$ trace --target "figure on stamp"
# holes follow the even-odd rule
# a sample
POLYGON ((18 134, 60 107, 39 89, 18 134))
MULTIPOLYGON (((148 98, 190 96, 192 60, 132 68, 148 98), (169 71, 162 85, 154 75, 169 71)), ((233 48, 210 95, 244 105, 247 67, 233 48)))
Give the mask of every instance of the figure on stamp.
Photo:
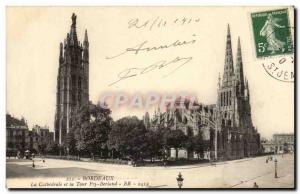
POLYGON ((267 39, 268 45, 267 49, 273 52, 272 53, 273 55, 276 51, 280 51, 284 52, 284 47, 285 43, 275 37, 275 30, 278 28, 284 28, 286 27, 279 24, 278 23, 281 19, 272 17, 272 14, 268 14, 267 19, 264 25, 260 31, 260 36, 266 37, 267 39))

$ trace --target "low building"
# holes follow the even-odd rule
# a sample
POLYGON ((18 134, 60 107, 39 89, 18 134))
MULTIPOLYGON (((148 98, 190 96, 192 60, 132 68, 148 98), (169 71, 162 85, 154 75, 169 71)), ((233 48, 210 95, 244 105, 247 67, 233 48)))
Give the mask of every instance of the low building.
POLYGON ((27 150, 31 151, 36 153, 45 151, 46 146, 49 145, 50 142, 54 141, 54 133, 49 131, 49 127, 41 127, 37 125, 33 126, 32 130, 29 130, 28 126, 24 118, 20 119, 18 119, 14 117, 7 113, 6 118, 6 137, 7 155, 11 155, 9 156, 15 155, 19 152, 22 154, 27 150))
POLYGON ((44 126, 34 125, 32 129, 32 131, 38 134, 40 138, 40 143, 48 143, 52 141, 54 141, 54 133, 50 131, 48 126, 44 126))
POLYGON ((273 135, 273 139, 270 141, 266 141, 262 142, 263 149, 264 153, 272 153, 276 154, 283 153, 294 152, 294 134, 290 133, 279 133, 273 135))

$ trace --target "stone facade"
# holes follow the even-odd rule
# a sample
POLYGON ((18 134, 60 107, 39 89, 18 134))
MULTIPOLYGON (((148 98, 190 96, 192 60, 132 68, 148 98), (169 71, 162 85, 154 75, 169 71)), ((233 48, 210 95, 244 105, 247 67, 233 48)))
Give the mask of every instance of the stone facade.
POLYGON ((71 120, 72 114, 76 108, 83 106, 88 105, 89 101, 89 43, 88 38, 87 31, 85 31, 84 40, 82 45, 78 40, 76 30, 76 19, 77 17, 74 13, 72 16, 72 23, 70 31, 67 36, 63 43, 60 43, 59 62, 58 74, 57 79, 57 89, 56 108, 54 128, 55 128, 55 133, 54 137, 55 141, 62 145, 65 143, 66 136, 69 131, 71 127, 71 120))
POLYGON ((11 115, 7 114, 6 117, 6 137, 7 147, 6 145, 7 154, 14 155, 18 152, 25 153, 23 152, 27 150, 37 153, 35 152, 40 152, 41 145, 45 145, 44 147, 52 142, 53 142, 53 132, 49 131, 49 127, 41 127, 37 125, 32 126, 34 127, 30 131, 23 117, 21 120, 20 120, 11 116, 11 115))
POLYGON ((29 132, 28 127, 29 126, 23 125, 7 125, 6 128, 6 141, 7 143, 6 148, 8 152, 16 152, 20 150, 24 150, 26 149, 28 144, 27 145, 26 137, 27 137, 29 132))
MULTIPOLYGON (((222 79, 219 75, 217 103, 210 105, 204 105, 197 102, 193 102, 197 108, 193 109, 189 108, 190 101, 187 99, 177 99, 172 107, 167 107, 166 112, 161 113, 158 109, 150 120, 148 112, 144 117, 145 125, 152 130, 158 130, 161 126, 168 127, 173 130, 178 129, 182 130, 187 136, 196 135, 201 132, 204 142, 204 155, 208 158, 223 160, 235 159, 257 155, 260 149, 260 135, 257 131, 252 122, 250 100, 250 94, 248 81, 244 77, 242 56, 240 38, 238 42, 237 59, 235 69, 234 68, 231 41, 230 29, 228 25, 226 45, 224 70, 222 79), (179 105, 184 104, 184 106, 179 105)), ((194 157, 192 149, 186 155, 189 157, 194 157)))

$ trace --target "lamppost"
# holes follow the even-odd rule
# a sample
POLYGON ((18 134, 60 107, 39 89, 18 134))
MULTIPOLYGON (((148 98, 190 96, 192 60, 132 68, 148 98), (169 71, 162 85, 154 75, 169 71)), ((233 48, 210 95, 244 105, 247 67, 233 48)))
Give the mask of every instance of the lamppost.
POLYGON ((277 159, 274 160, 275 166, 275 176, 273 177, 278 178, 277 173, 277 159))
POLYGON ((183 184, 183 180, 184 180, 182 177, 181 173, 179 172, 177 179, 176 177, 178 185, 178 186, 180 190, 183 184))

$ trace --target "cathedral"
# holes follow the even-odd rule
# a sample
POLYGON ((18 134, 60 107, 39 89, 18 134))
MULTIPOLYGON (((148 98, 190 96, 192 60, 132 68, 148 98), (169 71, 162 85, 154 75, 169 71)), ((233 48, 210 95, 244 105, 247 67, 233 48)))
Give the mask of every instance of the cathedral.
MULTIPOLYGON (((244 76, 242 55, 241 48, 240 39, 238 39, 237 57, 235 66, 234 68, 231 40, 230 28, 228 24, 223 77, 219 77, 217 103, 210 105, 204 105, 197 102, 192 102, 197 105, 198 109, 189 109, 188 106, 175 106, 180 103, 180 99, 176 99, 174 108, 167 108, 165 113, 161 113, 159 109, 155 112, 151 120, 148 112, 144 115, 144 122, 147 129, 154 130, 158 130, 162 126, 169 128, 172 130, 179 129, 183 131, 187 136, 201 134, 204 142, 204 155, 205 159, 224 160, 236 159, 253 156, 259 153, 260 147, 260 135, 257 131, 252 122, 250 100, 250 95, 248 81, 244 76)), ((184 158, 191 158, 195 157, 193 150, 180 149, 178 155, 184 158)), ((174 157, 174 152, 171 148, 170 157, 174 157)), ((188 99, 184 99, 184 104, 188 103, 188 99)))
POLYGON ((54 134, 55 133, 54 137, 55 141, 60 145, 64 145, 66 139, 66 135, 69 131, 71 126, 71 117, 73 112, 75 108, 83 106, 88 105, 89 101, 89 45, 87 31, 85 31, 84 40, 82 44, 78 40, 76 30, 76 21, 77 17, 73 12, 72 18, 72 22, 70 31, 67 36, 63 43, 60 43, 59 52, 59 63, 57 79, 56 107, 54 129, 55 129, 54 134))

